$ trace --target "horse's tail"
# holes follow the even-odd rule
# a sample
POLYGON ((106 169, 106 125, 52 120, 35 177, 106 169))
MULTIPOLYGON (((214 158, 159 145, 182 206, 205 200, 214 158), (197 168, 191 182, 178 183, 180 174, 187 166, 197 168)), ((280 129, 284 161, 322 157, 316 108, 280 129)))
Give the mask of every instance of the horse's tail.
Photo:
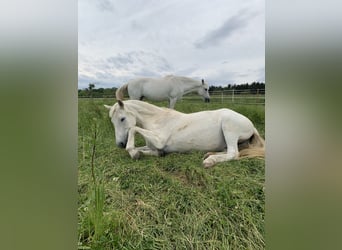
POLYGON ((128 83, 127 83, 123 85, 118 89, 116 91, 116 99, 119 100, 123 100, 124 98, 125 91, 127 94, 128 90, 128 83))
POLYGON ((243 143, 241 150, 239 152, 239 158, 248 158, 257 157, 264 158, 265 156, 265 140, 259 135, 258 131, 254 128, 254 132, 250 139, 249 139, 247 143, 243 143))

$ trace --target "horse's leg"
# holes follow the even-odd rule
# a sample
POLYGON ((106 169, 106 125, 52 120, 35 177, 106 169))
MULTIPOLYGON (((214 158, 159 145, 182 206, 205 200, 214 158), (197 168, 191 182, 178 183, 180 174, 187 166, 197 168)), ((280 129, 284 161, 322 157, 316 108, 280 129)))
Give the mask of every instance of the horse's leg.
POLYGON ((219 152, 215 154, 209 155, 203 162, 204 167, 207 168, 214 166, 217 163, 231 160, 236 159, 238 159, 239 155, 238 146, 238 136, 234 133, 224 133, 225 140, 227 145, 227 152, 219 152))
POLYGON ((153 155, 157 156, 161 155, 160 151, 164 146, 166 141, 162 139, 159 134, 139 127, 132 127, 129 131, 127 145, 126 144, 126 149, 129 153, 131 157, 131 158, 135 159, 139 158, 141 152, 142 153, 148 155, 153 155), (145 140, 148 144, 153 146, 155 149, 146 146, 144 147, 139 148, 135 148, 134 143, 134 137, 136 132, 137 132, 143 136, 145 140))
POLYGON ((159 150, 155 150, 150 148, 151 147, 145 146, 141 147, 134 148, 137 150, 137 151, 145 155, 154 156, 162 156, 163 154, 163 152, 159 150))
POLYGON ((172 97, 174 98, 170 98, 169 101, 169 107, 170 109, 174 109, 177 99, 177 97, 172 97))
POLYGON ((207 152, 204 156, 203 158, 205 159, 212 155, 223 154, 228 153, 225 151, 223 152, 207 152))
POLYGON ((128 137, 126 147, 126 149, 130 155, 132 159, 138 159, 140 155, 138 151, 135 148, 134 141, 135 143, 135 131, 132 129, 130 129, 128 133, 128 137))
MULTIPOLYGON (((238 149, 239 151, 243 149, 248 148, 249 144, 249 140, 248 140, 238 143, 238 149)), ((227 151, 223 151, 225 152, 208 152, 204 155, 204 159, 205 159, 212 155, 221 154, 227 153, 227 151)))

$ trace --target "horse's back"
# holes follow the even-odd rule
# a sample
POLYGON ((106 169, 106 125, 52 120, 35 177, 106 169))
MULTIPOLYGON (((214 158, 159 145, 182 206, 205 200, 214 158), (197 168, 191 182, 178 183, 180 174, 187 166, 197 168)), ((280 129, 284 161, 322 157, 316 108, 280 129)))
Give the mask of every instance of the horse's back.
POLYGON ((222 109, 212 110, 203 111, 187 114, 187 116, 194 117, 196 117, 196 119, 199 119, 207 117, 215 118, 220 120, 224 120, 239 125, 251 125, 253 126, 252 122, 247 117, 242 114, 230 109, 226 108, 220 108, 222 109))
POLYGON ((168 98, 172 90, 173 86, 170 81, 172 79, 166 78, 140 78, 132 80, 131 80, 128 85, 128 92, 131 99, 140 99, 144 97, 148 99, 159 101, 157 100, 163 100, 166 98, 168 98))

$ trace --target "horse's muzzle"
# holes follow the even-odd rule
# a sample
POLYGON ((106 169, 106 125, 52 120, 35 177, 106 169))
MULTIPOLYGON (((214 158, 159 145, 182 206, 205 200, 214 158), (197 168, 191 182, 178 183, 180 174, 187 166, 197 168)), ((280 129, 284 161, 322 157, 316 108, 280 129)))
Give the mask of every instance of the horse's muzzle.
POLYGON ((205 98, 205 102, 208 103, 210 102, 210 98, 205 98))

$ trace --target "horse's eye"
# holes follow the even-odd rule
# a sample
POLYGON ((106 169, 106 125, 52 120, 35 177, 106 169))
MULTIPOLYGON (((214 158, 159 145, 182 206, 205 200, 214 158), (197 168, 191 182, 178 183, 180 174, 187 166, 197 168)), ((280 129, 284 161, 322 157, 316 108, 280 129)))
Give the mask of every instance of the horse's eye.
POLYGON ((125 120, 125 117, 124 117, 119 120, 122 122, 125 120))
POLYGON ((207 91, 209 89, 206 88, 203 90, 207 91))

